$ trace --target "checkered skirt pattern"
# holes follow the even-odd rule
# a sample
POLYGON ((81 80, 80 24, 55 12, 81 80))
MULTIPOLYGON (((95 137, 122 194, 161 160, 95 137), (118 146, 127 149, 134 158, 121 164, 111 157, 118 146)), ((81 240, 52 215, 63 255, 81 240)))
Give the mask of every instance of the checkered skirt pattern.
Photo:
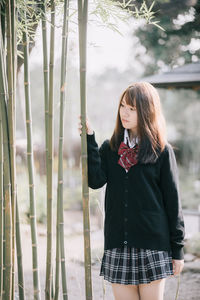
POLYGON ((172 261, 171 252, 146 249, 124 246, 125 247, 105 250, 102 259, 100 272, 99 276, 104 276, 104 279, 108 281, 113 283, 128 284, 136 285, 140 284, 149 283, 152 281, 164 278, 170 275, 173 275, 173 266, 172 261))

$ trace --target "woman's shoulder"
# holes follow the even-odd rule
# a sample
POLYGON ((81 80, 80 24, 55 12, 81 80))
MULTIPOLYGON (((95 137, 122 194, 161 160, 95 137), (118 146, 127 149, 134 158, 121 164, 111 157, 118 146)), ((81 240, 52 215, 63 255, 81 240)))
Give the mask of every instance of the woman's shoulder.
POLYGON ((170 143, 168 142, 167 141, 163 150, 160 155, 160 161, 162 162, 164 160, 170 160, 174 158, 175 158, 175 154, 174 149, 175 149, 173 145, 170 143))
POLYGON ((110 141, 111 140, 107 139, 103 141, 100 147, 100 150, 107 151, 111 150, 110 149, 110 141))

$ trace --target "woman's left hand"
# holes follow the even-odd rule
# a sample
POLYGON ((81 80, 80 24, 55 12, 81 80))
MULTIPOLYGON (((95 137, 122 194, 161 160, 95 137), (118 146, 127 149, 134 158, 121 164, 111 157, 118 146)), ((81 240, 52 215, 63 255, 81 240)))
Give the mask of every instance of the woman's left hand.
POLYGON ((183 269, 184 265, 184 260, 185 259, 181 260, 172 259, 173 267, 174 276, 175 275, 177 275, 181 273, 183 269))

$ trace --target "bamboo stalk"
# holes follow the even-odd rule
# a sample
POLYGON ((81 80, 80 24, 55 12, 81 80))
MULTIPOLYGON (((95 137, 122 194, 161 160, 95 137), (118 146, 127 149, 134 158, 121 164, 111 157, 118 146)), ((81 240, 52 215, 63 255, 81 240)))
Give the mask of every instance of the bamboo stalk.
POLYGON ((25 97, 26 119, 27 143, 27 160, 28 164, 29 186, 30 208, 30 220, 31 228, 32 250, 32 255, 33 275, 34 299, 40 300, 40 288, 39 275, 38 262, 37 243, 37 239, 36 216, 35 200, 34 185, 34 172, 33 153, 32 130, 32 122, 31 107, 30 105, 31 101, 30 90, 29 67, 28 51, 29 47, 29 43, 26 28, 23 32, 23 37, 24 59, 24 79, 25 97))
POLYGON ((17 196, 16 198, 16 242, 17 256, 18 274, 18 282, 19 294, 19 298, 20 300, 24 300, 25 298, 25 292, 24 279, 23 268, 22 251, 21 242, 20 225, 19 214, 17 196))
POLYGON ((8 163, 10 168, 5 170, 11 174, 11 177, 5 191, 5 233, 6 237, 5 246, 6 250, 5 251, 5 299, 12 299, 12 275, 13 267, 12 254, 13 244, 12 240, 13 236, 12 211, 12 205, 15 205, 15 194, 12 193, 12 178, 14 167, 13 163, 14 161, 14 149, 13 140, 14 136, 13 119, 13 76, 12 53, 12 40, 11 17, 11 1, 9 0, 6 3, 6 20, 7 50, 7 72, 8 94, 7 105, 8 121, 9 119, 8 126, 8 141, 9 145, 8 156, 9 154, 8 160, 12 159, 11 160, 9 165, 9 161, 8 163), (10 187, 11 189, 11 199, 10 196, 10 187), (6 214, 7 216, 7 222, 6 219, 6 214))
POLYGON ((11 10, 10 8, 11 15, 9 16, 11 20, 11 37, 12 51, 11 55, 12 63, 12 87, 13 91, 10 105, 10 109, 8 111, 8 115, 10 127, 10 153, 11 173, 11 185, 12 213, 12 297, 14 300, 15 286, 15 238, 16 208, 16 161, 15 163, 16 151, 15 137, 16 127, 16 111, 15 106, 16 84, 16 54, 17 52, 16 39, 15 4, 15 0, 11 0, 10 4, 11 6, 11 10))
POLYGON ((53 123, 53 117, 54 89, 53 84, 54 86, 54 50, 55 28, 55 1, 51 0, 50 5, 51 3, 51 21, 50 44, 50 51, 49 74, 49 96, 48 119, 48 159, 47 164, 48 164, 47 168, 48 172, 47 175, 47 247, 46 270, 46 287, 45 291, 46 299, 50 299, 51 295, 51 283, 52 273, 51 275, 52 267, 52 213, 53 191, 53 148, 54 140, 53 136, 54 132, 53 123))
MULTIPOLYGON (((49 98, 48 91, 49 93, 48 78, 49 74, 48 67, 48 61, 47 40, 47 36, 46 15, 46 5, 45 0, 44 0, 41 6, 43 12, 42 21, 42 31, 43 51, 43 66, 44 86, 44 93, 45 113, 45 141, 46 161, 46 173, 48 177, 48 125, 48 111, 49 101, 48 96, 49 98)), ((51 296, 52 278, 52 271, 51 262, 52 258, 51 257, 51 253, 49 253, 49 246, 48 229, 47 232, 47 244, 46 265, 46 276, 45 291, 45 295, 46 299, 51 299, 52 295, 51 296), (49 262, 49 258, 50 260, 50 265, 49 262)), ((47 180, 47 204, 48 202, 48 178, 47 180)))
MULTIPOLYGON (((3 293, 3 249, 3 242, 4 232, 3 228, 4 222, 4 208, 3 189, 3 135, 2 137, 3 134, 1 112, 1 105, 0 107, 0 299, 2 299, 3 293)), ((1 15, 2 9, 1 5, 0 8, 0 32, 1 44, 3 44, 2 33, 1 35, 2 29, 2 17, 1 15)), ((0 89, 2 90, 2 88, 0 85, 0 89)), ((1 56, 1 51, 0 54, 1 56)), ((1 102, 1 98, 0 100, 1 102)))
POLYGON ((1 28, 3 44, 5 43, 5 4, 2 3, 0 8, 1 12, 0 19, 1 17, 1 28))
MULTIPOLYGON (((4 262, 3 285, 3 299, 10 300, 11 298, 12 276, 12 224, 11 201, 11 183, 10 172, 9 149, 9 137, 8 124, 7 109, 6 104, 7 96, 5 82, 5 67, 4 56, 2 46, 2 42, 0 42, 0 90, 2 91, 0 94, 0 102, 1 116, 3 132, 3 178, 4 200, 5 209, 4 214, 4 232, 5 238, 3 256, 4 254, 4 262)), ((0 35, 0 41, 2 41, 1 34, 0 35)))
POLYGON ((43 67, 44 87, 44 94, 45 114, 45 141, 46 161, 46 174, 48 174, 48 168, 47 170, 48 164, 47 165, 48 156, 48 107, 49 103, 48 94, 49 90, 48 81, 49 72, 48 67, 48 60, 47 41, 47 35, 46 16, 46 2, 47 1, 43 0, 43 4, 42 2, 41 7, 43 13, 42 18, 42 33, 43 53, 43 67))
POLYGON ((0 299, 2 299, 3 289, 3 205, 4 207, 3 202, 3 145, 2 130, 2 126, 1 113, 0 116, 0 299))
MULTIPOLYGON (((59 222, 60 216, 60 212, 59 201, 57 201, 57 213, 56 230, 56 265, 55 282, 55 291, 54 300, 58 300, 59 298, 59 288, 60 274, 60 241, 59 226, 60 220, 59 222)), ((61 198, 60 197, 59 194, 60 190, 61 189, 57 188, 57 199, 61 198)))
MULTIPOLYGON (((48 67, 48 61, 47 40, 47 36, 46 15, 46 4, 45 0, 43 0, 43 2, 41 5, 41 9, 43 13, 42 18, 42 32, 43 52, 43 67, 44 87, 44 96, 45 116, 45 141, 46 161, 46 173, 48 177, 48 124, 48 108, 49 104, 48 93, 49 92, 48 79, 49 74, 48 67)), ((51 285, 52 277, 52 269, 50 270, 51 265, 49 265, 49 251, 48 246, 47 244, 46 265, 46 276, 45 291, 45 295, 46 299, 50 299, 51 288, 52 284, 51 285)), ((48 202, 48 179, 47 181, 47 204, 48 202)), ((47 231, 47 235, 48 237, 48 233, 47 231)))
POLYGON ((60 95, 60 115, 59 119, 60 123, 59 128, 59 146, 58 169, 58 191, 59 189, 58 196, 59 196, 57 200, 59 203, 58 207, 59 211, 59 227, 60 247, 61 267, 62 275, 62 279, 63 299, 66 300, 68 299, 67 288, 66 270, 65 263, 65 257, 64 234, 64 222, 63 199, 63 150, 64 128, 64 117, 65 97, 66 75, 67 53, 68 22, 69 10, 69 0, 64 0, 64 16, 63 20, 62 39, 62 43, 61 66, 61 72, 60 95))
MULTIPOLYGON (((1 89, 0 98, 0 113, 2 124, 3 144, 4 142, 4 138, 6 141, 6 137, 5 134, 4 129, 4 127, 6 131, 8 127, 5 127, 5 116, 3 118, 3 112, 2 114, 3 108, 3 104, 6 99, 7 96, 5 92, 5 61, 4 46, 3 44, 4 40, 2 36, 2 27, 5 31, 5 27, 2 26, 2 15, 0 15, 1 26, 0 27, 0 91, 1 89)), ((3 300, 3 295, 5 291, 5 199, 3 199, 3 221, 2 219, 3 225, 3 233, 2 231, 3 237, 3 246, 2 244, 3 250, 3 258, 2 273, 3 271, 2 278, 2 283, 1 281, 2 287, 2 298, 3 300)), ((3 198, 4 196, 4 186, 3 188, 3 198)), ((3 177, 3 185, 4 183, 4 175, 3 177)), ((7 126, 7 123, 6 122, 6 126, 7 126)), ((5 155, 4 152, 3 155, 5 155)))
MULTIPOLYGON (((11 232, 12 234, 11 205, 11 181, 10 174, 9 157, 8 134, 7 109, 6 108, 5 100, 1 95, 1 113, 3 132, 3 161, 4 161, 3 165, 3 169, 4 201, 5 205, 4 218, 4 232, 5 238, 3 256, 4 254, 4 258, 3 291, 3 299, 9 300, 11 299, 12 277, 12 237, 11 232)), ((2 87, 2 73, 0 70, 0 87, 2 87)))
POLYGON ((86 127, 86 59, 87 37, 87 29, 88 7, 88 0, 78 0, 78 12, 79 34, 79 43, 80 65, 80 82, 81 116, 82 129, 81 142, 81 151, 82 173, 82 190, 83 212, 84 236, 84 251, 85 273, 85 286, 86 300, 92 300, 92 289, 91 266, 91 260, 90 237, 90 228, 89 195, 89 191, 87 173, 87 150, 86 127))

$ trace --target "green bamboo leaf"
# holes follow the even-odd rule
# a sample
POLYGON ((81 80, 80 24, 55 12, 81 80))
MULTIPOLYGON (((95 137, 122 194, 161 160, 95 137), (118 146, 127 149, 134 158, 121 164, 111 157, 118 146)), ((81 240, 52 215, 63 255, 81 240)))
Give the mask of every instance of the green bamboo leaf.
POLYGON ((155 1, 153 1, 148 11, 150 13, 154 5, 155 1))
POLYGON ((157 22, 153 22, 148 24, 153 24, 154 25, 160 29, 164 31, 165 31, 165 29, 156 23, 158 22, 160 21, 157 21, 157 22))
POLYGON ((142 6, 141 4, 140 11, 142 11, 144 9, 146 9, 146 4, 143 0, 142 6))

